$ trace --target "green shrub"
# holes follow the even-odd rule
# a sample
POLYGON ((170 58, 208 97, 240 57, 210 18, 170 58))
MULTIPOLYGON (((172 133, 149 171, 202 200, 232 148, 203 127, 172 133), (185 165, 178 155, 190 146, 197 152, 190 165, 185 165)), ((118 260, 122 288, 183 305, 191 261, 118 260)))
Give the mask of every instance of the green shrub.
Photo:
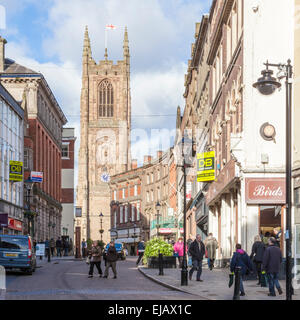
POLYGON ((159 252, 164 255, 162 256, 173 256, 173 249, 172 245, 167 243, 163 240, 160 238, 154 238, 149 241, 146 244, 143 260, 144 264, 146 264, 149 257, 158 257, 159 253, 159 252))

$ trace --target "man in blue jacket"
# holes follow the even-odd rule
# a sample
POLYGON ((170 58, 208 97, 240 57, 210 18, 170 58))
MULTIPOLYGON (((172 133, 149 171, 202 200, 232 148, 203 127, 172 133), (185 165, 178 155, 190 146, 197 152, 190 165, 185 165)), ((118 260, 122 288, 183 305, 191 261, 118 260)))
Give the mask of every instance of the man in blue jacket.
POLYGON ((230 270, 232 273, 234 272, 236 267, 241 267, 240 287, 240 295, 245 297, 245 293, 243 285, 243 278, 246 273, 253 270, 252 262, 251 262, 250 258, 246 252, 242 249, 240 244, 236 244, 236 252, 233 254, 230 265, 230 270))
POLYGON ((192 276, 194 271, 197 270, 197 273, 196 280, 201 282, 204 281, 200 279, 202 272, 202 265, 203 257, 205 253, 205 247, 204 243, 201 241, 201 237, 198 233, 195 240, 192 243, 189 248, 189 253, 192 257, 192 264, 193 266, 189 272, 189 280, 192 280, 192 276))
POLYGON ((282 261, 282 256, 280 248, 276 245, 276 239, 273 237, 271 237, 268 242, 269 246, 266 248, 263 259, 263 272, 267 272, 267 274, 269 285, 269 292, 268 296, 276 296, 275 291, 274 285, 275 285, 280 295, 283 293, 278 280, 279 279, 279 275, 280 265, 282 261))

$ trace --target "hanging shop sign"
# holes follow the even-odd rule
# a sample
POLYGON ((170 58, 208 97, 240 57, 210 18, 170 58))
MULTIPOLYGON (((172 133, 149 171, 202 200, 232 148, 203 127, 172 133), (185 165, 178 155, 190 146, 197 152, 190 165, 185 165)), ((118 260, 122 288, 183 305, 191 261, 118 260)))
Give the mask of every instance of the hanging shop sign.
POLYGON ((39 172, 31 171, 31 173, 30 177, 33 182, 35 182, 42 183, 43 181, 43 172, 39 172))
POLYGON ((286 193, 285 178, 245 178, 246 192, 246 202, 249 204, 286 204, 286 193))
POLYGON ((215 179, 215 151, 210 151, 212 152, 198 153, 197 156, 197 182, 201 182, 214 181, 215 179))
POLYGON ((8 228, 19 231, 22 231, 22 222, 11 218, 8 218, 8 228))
POLYGON ((13 181, 18 182, 23 181, 23 162, 15 161, 9 161, 9 181, 13 181))

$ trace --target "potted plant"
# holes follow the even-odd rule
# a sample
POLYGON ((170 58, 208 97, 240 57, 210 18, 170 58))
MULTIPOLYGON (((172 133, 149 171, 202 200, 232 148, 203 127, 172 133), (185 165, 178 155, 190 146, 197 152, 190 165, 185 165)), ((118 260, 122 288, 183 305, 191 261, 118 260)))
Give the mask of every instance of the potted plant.
POLYGON ((173 256, 173 248, 171 244, 166 243, 163 239, 159 238, 154 238, 146 243, 145 254, 144 252, 143 262, 148 265, 148 268, 158 268, 158 257, 160 252, 163 256, 163 267, 166 268, 176 268, 176 257, 173 256))

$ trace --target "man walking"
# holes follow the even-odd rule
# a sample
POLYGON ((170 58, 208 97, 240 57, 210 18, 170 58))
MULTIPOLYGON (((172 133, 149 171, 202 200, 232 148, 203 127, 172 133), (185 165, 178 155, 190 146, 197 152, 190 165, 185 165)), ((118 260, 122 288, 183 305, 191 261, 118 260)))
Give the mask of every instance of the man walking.
POLYGON ((205 253, 205 248, 204 244, 201 240, 201 236, 198 234, 196 238, 192 244, 190 245, 189 252, 192 257, 192 265, 193 265, 190 271, 189 272, 189 280, 192 280, 192 276, 194 271, 197 270, 197 275, 196 280, 201 282, 204 281, 200 279, 202 272, 202 265, 203 257, 205 253))
POLYGON ((85 258, 86 256, 87 243, 83 237, 83 239, 81 243, 82 257, 85 258))
POLYGON ((100 246, 98 246, 98 242, 96 241, 94 241, 91 249, 89 253, 90 261, 90 265, 89 276, 87 277, 92 278, 93 276, 93 272, 95 264, 99 274, 100 279, 102 277, 101 260, 102 251, 100 246))
POLYGON ((108 271, 110 267, 112 268, 114 275, 114 279, 118 278, 117 277, 116 266, 116 262, 118 258, 117 252, 115 247, 114 245, 114 241, 111 241, 108 248, 106 256, 106 267, 103 279, 108 277, 108 271))
POLYGON ((51 256, 53 257, 54 256, 55 242, 53 238, 51 238, 50 242, 51 256))
POLYGON ((269 285, 269 292, 268 296, 276 296, 274 287, 275 285, 280 295, 283 293, 278 280, 279 279, 279 275, 280 265, 282 261, 282 256, 280 248, 276 245, 276 239, 272 236, 268 241, 269 246, 266 248, 263 259, 263 273, 267 272, 267 274, 269 285))
POLYGON ((60 257, 62 256, 61 252, 62 244, 60 237, 56 240, 56 249, 57 257, 60 256, 60 257))
POLYGON ((209 233, 207 238, 206 238, 204 242, 207 252, 208 265, 210 270, 212 270, 214 266, 214 262, 216 257, 216 251, 218 248, 218 243, 216 239, 217 238, 214 238, 212 233, 209 233))
POLYGON ((136 263, 136 265, 137 267, 140 262, 144 254, 145 248, 144 241, 140 241, 138 244, 137 249, 138 247, 138 259, 136 263))

